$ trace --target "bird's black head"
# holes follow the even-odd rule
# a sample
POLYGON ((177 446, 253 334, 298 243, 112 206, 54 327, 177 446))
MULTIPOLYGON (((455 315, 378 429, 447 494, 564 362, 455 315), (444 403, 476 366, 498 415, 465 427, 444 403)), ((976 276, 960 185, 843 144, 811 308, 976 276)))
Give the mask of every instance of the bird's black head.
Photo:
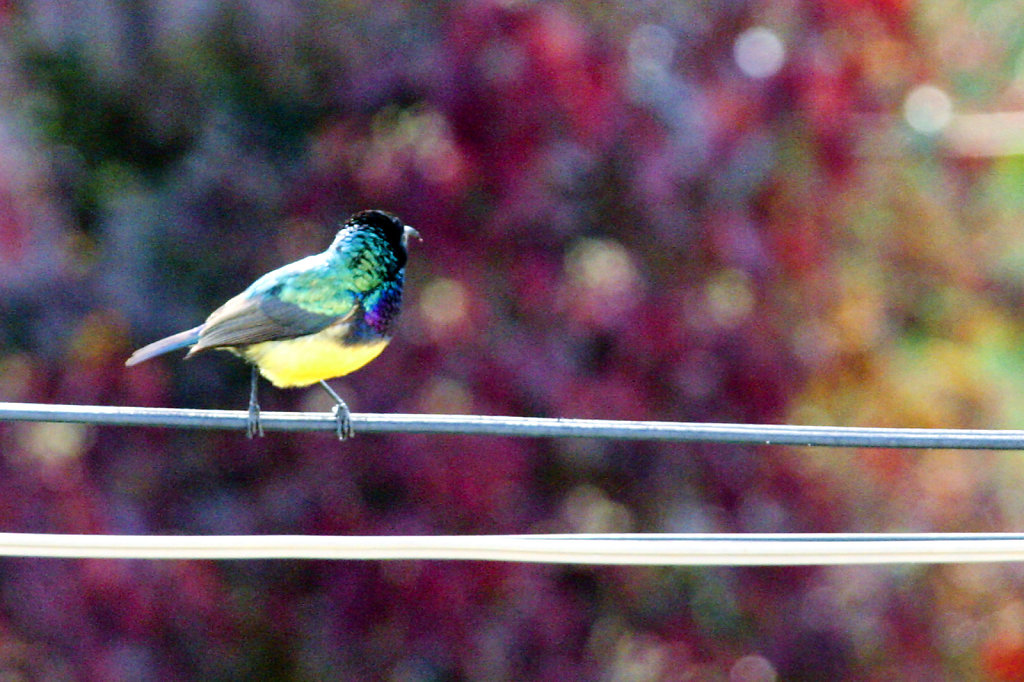
POLYGON ((405 224, 395 215, 381 210, 365 210, 353 214, 345 223, 345 228, 364 229, 369 229, 379 233, 395 249, 404 249, 404 239, 406 228, 405 224))
POLYGON ((418 232, 413 228, 404 224, 398 217, 388 212, 380 210, 364 210, 354 214, 347 220, 343 226, 342 232, 353 230, 370 230, 380 235, 389 245, 400 261, 399 267, 404 266, 407 256, 407 245, 410 235, 420 239, 418 232))
POLYGON ((397 216, 386 211, 371 210, 354 213, 342 226, 331 248, 345 248, 344 245, 350 244, 357 232, 372 232, 383 241, 395 256, 398 268, 403 268, 410 254, 406 249, 410 236, 419 239, 420 233, 402 221, 397 216))

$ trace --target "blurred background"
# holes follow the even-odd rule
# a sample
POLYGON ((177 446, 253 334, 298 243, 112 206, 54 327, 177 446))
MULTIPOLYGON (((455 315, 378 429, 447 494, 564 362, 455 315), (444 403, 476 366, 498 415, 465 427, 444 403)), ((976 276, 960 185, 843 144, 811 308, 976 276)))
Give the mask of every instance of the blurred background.
MULTIPOLYGON (((128 370, 122 364, 133 348, 196 323, 259 274, 325 247, 346 215, 367 207, 394 211, 424 235, 412 248, 405 308, 394 343, 376 362, 333 385, 356 411, 917 427, 1024 428, 1024 5, 1006 0, 524 2, 42 0, 0 3, 0 401, 244 409, 249 370, 227 354, 162 358, 128 370)), ((159 562, 0 560, 0 674, 5 680, 138 679, 647 680, 1024 679, 1024 568, 1012 565, 758 569, 603 568, 450 562, 159 562)), ((1018 453, 761 448, 723 445, 365 435, 340 445, 331 434, 277 434, 249 442, 244 433, 12 423, 0 425, 0 531, 173 534, 454 534, 564 532, 1024 531, 1024 461, 1018 453)), ((327 410, 331 403, 318 389, 282 391, 263 385, 266 410, 327 410)))

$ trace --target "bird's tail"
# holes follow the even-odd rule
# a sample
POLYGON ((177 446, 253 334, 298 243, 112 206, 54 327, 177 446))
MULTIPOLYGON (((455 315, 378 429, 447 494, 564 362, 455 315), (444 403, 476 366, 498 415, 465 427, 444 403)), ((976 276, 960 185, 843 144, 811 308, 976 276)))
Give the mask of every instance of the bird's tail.
POLYGON ((128 359, 125 364, 129 366, 135 365, 156 356, 194 344, 198 341, 202 325, 177 333, 149 344, 135 351, 128 359))

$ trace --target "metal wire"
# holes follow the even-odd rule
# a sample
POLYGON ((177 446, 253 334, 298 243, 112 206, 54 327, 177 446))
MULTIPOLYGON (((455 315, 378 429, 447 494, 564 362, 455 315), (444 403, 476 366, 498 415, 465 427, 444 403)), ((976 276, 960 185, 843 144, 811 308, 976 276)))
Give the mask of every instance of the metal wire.
MULTIPOLYGON (((352 414, 352 423, 356 433, 434 433, 546 438, 588 438, 839 447, 1024 450, 1024 430, 965 430, 735 424, 577 419, 466 415, 352 414)), ((103 425, 245 430, 247 415, 245 411, 193 410, 189 409, 0 403, 0 421, 62 422, 103 425)), ((332 413, 262 412, 261 422, 266 431, 335 431, 336 421, 332 413)))
MULTIPOLYGON (((466 536, 149 536, 0 533, 0 556, 86 558, 181 559, 441 559, 536 562, 574 564, 763 566, 942 563, 1024 561, 1024 533, 944 534, 669 534, 466 536)), ((531 437, 567 437, 815 446, 960 449, 1024 449, 1024 431, 951 430, 659 422, 446 415, 353 414, 352 421, 357 433, 436 433, 531 437)), ((229 429, 245 432, 248 413, 241 411, 0 403, 0 421, 59 422, 117 426, 229 429)), ((267 431, 335 431, 334 414, 265 412, 260 418, 267 431)))
POLYGON ((179 559, 475 560, 598 565, 752 566, 887 564, 917 564, 1024 561, 1024 533, 948 534, 631 534, 414 536, 197 536, 83 535, 0 533, 0 556, 75 558, 179 559))

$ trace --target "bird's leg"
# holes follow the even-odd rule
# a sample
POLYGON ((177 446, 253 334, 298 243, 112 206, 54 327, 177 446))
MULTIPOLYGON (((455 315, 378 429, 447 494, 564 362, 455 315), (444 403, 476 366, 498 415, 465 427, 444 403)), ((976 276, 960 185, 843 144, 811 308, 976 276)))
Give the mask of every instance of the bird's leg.
POLYGON ((325 381, 321 379, 320 383, 336 403, 333 412, 337 421, 336 432, 340 440, 344 440, 353 436, 354 432, 351 423, 351 414, 347 405, 325 381))
POLYGON ((253 365, 251 379, 251 390, 246 432, 248 438, 252 439, 255 435, 264 436, 262 425, 260 422, 260 409, 257 398, 258 376, 258 369, 253 365))

